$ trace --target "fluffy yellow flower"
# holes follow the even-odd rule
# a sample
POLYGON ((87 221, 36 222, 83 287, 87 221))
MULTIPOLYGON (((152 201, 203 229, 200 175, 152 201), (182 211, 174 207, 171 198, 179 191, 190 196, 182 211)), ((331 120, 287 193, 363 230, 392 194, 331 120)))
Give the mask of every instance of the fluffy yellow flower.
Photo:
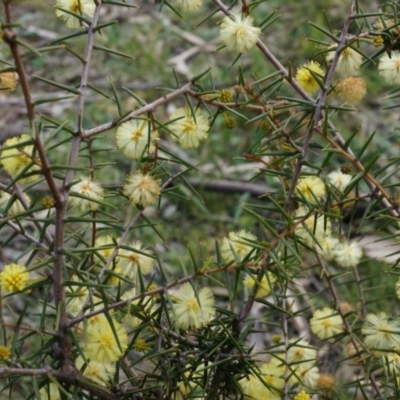
POLYGON ((204 140, 208 137, 208 133, 210 126, 207 117, 198 108, 195 112, 193 117, 190 107, 179 108, 172 113, 170 117, 172 123, 167 126, 172 133, 172 140, 178 140, 183 148, 195 148, 199 146, 200 142, 204 140))
POLYGON ((245 230, 241 230, 236 232, 229 232, 228 238, 224 238, 222 242, 221 250, 221 254, 225 262, 231 262, 237 259, 240 263, 255 249, 251 244, 257 241, 256 236, 249 232, 245 230))
POLYGON ((343 321, 341 316, 331 308, 326 307, 315 311, 311 320, 310 321, 311 330, 318 338, 323 339, 327 339, 339 334, 343 332, 343 321))
POLYGON ((68 313, 75 317, 81 312, 83 306, 88 295, 88 289, 80 280, 77 276, 73 276, 71 280, 72 281, 77 283, 76 287, 75 285, 71 284, 71 286, 67 286, 65 290, 66 294, 66 302, 67 300, 66 308, 68 313))
MULTIPOLYGON (((358 52, 354 50, 350 47, 345 47, 340 54, 336 69, 339 73, 340 72, 347 74, 351 74, 360 68, 363 58, 358 52)), ((334 51, 329 51, 326 56, 326 62, 332 61, 334 55, 334 51)), ((331 47, 336 50, 337 44, 331 47)))
POLYGON ((357 266, 362 257, 363 252, 361 247, 359 246, 357 242, 351 242, 345 241, 337 245, 334 250, 335 260, 340 266, 345 267, 353 267, 357 266))
POLYGON ((151 251, 144 248, 142 248, 142 243, 140 240, 132 242, 129 247, 133 250, 121 249, 119 252, 119 258, 121 267, 127 277, 133 281, 136 281, 137 273, 139 268, 143 275, 148 274, 151 270, 153 266, 154 262, 151 251))
POLYGON ((366 336, 364 340, 365 345, 372 350, 376 350, 375 354, 379 355, 385 351, 395 350, 396 351, 400 350, 400 321, 395 319, 391 319, 384 311, 377 314, 368 314, 362 328, 361 332, 366 336))
MULTIPOLYGON (((261 298, 262 297, 266 297, 271 291, 272 287, 271 287, 276 280, 276 276, 269 272, 267 272, 267 276, 264 275, 261 280, 261 281, 258 286, 256 296, 261 298)), ((253 291, 253 289, 255 285, 257 280, 257 276, 253 275, 247 275, 243 281, 244 285, 246 285, 250 291, 253 291)))
POLYGON ((393 51, 391 54, 391 59, 387 53, 381 56, 378 67, 381 76, 390 84, 400 84, 400 51, 393 51))
POLYGON ((17 85, 18 81, 18 75, 14 72, 3 72, 5 73, 0 73, 0 94, 9 94, 14 91, 17 85))
POLYGON ((180 8, 185 12, 190 12, 194 11, 198 9, 202 6, 203 0, 174 0, 173 4, 180 8))
POLYGON ((15 292, 24 290, 26 286, 30 283, 31 279, 30 274, 26 267, 24 266, 12 263, 5 266, 3 270, 0 274, 0 286, 7 292, 15 292))
MULTIPOLYGON (((13 196, 6 192, 0 191, 0 211, 4 213, 7 209, 7 213, 8 216, 12 216, 20 214, 24 212, 25 210, 24 206, 22 204, 18 199, 14 199, 14 200, 11 204, 8 209, 7 208, 8 205, 13 196)), ((25 199, 30 206, 30 199, 28 195, 24 194, 25 199)))
POLYGON ((92 19, 95 9, 95 4, 93 0, 56 0, 56 7, 61 9, 56 9, 56 15, 65 23, 68 28, 73 29, 78 29, 80 26, 80 19, 62 10, 66 10, 75 14, 80 15, 88 19, 92 19))
POLYGON ((82 357, 78 357, 75 363, 78 370, 83 371, 83 375, 87 378, 103 386, 105 386, 108 381, 110 381, 115 373, 115 366, 110 363, 102 363, 95 361, 89 360, 85 362, 85 361, 82 357))
POLYGON ((271 360, 271 361, 260 366, 260 376, 262 380, 256 375, 250 375, 240 380, 239 382, 245 399, 270 400, 278 400, 282 398, 279 391, 283 389, 285 382, 283 377, 285 370, 284 366, 278 366, 275 360, 271 360))
POLYGON ((335 91, 340 99, 345 102, 352 105, 356 104, 363 98, 366 93, 366 83, 364 79, 359 77, 347 77, 347 78, 339 80, 335 87, 335 91))
POLYGON ((296 74, 296 79, 300 87, 305 91, 310 94, 316 91, 320 87, 317 80, 314 76, 317 75, 323 81, 324 72, 319 63, 314 61, 310 61, 310 62, 301 66, 298 70, 296 74))
POLYGON ((173 313, 178 327, 184 330, 191 328, 200 328, 203 326, 208 324, 215 312, 213 295, 211 291, 208 287, 202 288, 196 293, 194 291, 190 283, 185 283, 173 294, 173 313))
POLYGON ((70 192, 69 202, 72 207, 80 208, 80 212, 84 212, 88 210, 95 211, 99 208, 100 204, 98 203, 104 200, 103 190, 100 184, 94 181, 89 177, 81 177, 79 182, 71 186, 70 192), (82 197, 75 196, 77 195, 82 196, 82 197))
POLYGON ((315 244, 315 249, 325 260, 330 261, 334 259, 336 255, 335 251, 336 247, 339 243, 339 239, 332 237, 327 236, 329 237, 326 237, 322 240, 315 244))
MULTIPOLYGON (((314 247, 316 244, 316 242, 321 243, 323 242, 325 238, 331 236, 331 224, 330 220, 321 215, 314 214, 305 219, 302 223, 296 226, 295 231, 296 236, 300 238, 310 247, 314 247)), ((307 208, 301 207, 296 211, 295 219, 303 219, 308 212, 307 208)))
MULTIPOLYGON (((29 169, 28 166, 32 164, 33 145, 20 145, 22 143, 30 141, 30 135, 24 134, 19 137, 14 137, 6 140, 2 148, 1 164, 6 172, 13 178, 20 174, 25 170, 25 173, 30 173, 34 171, 38 171, 40 168, 36 165, 32 165, 29 169)), ((35 175, 25 177, 19 180, 20 183, 37 181, 38 177, 35 175)))
POLYGON ((299 368, 306 369, 310 369, 316 363, 317 353, 316 348, 310 346, 310 345, 305 339, 298 340, 291 340, 287 352, 287 361, 293 371, 299 368))
POLYGON ((9 348, 3 345, 0 345, 0 361, 2 361, 4 362, 9 360, 11 355, 11 352, 9 348))
MULTIPOLYGON (((127 323, 134 328, 138 327, 141 324, 152 314, 156 311, 156 306, 152 298, 147 298, 143 299, 138 299, 131 301, 132 302, 126 306, 128 311, 124 318, 124 323, 127 323)), ((127 300, 133 297, 138 294, 136 289, 130 289, 121 296, 121 300, 127 300)))
POLYGON ((340 170, 335 170, 337 171, 333 171, 327 175, 327 178, 328 182, 338 189, 340 191, 344 191, 352 179, 352 175, 342 173, 340 170))
POLYGON ((125 156, 134 159, 139 159, 143 154, 146 155, 155 151, 154 141, 159 140, 158 132, 153 130, 150 123, 147 120, 133 119, 119 126, 116 133, 116 143, 118 148, 121 149, 125 156))
POLYGON ((111 327, 107 318, 103 315, 97 323, 89 324, 86 334, 85 343, 83 347, 83 351, 86 357, 92 361, 96 361, 102 363, 109 363, 117 361, 120 358, 127 348, 128 338, 126 330, 121 325, 114 321, 112 322, 114 327, 111 327))
POLYGON ((155 179, 149 174, 144 174, 140 171, 136 171, 129 176, 126 184, 124 187, 123 192, 129 199, 132 205, 141 205, 142 207, 146 207, 156 202, 161 194, 160 181, 155 179))
MULTIPOLYGON (((115 244, 119 241, 119 237, 114 237, 110 235, 105 235, 107 236, 101 236, 97 238, 96 237, 95 243, 96 251, 95 256, 99 261, 101 263, 102 263, 110 257, 113 252, 115 248, 115 244), (96 253, 97 253, 102 257, 99 257, 96 253)), ((114 259, 118 262, 118 258, 114 259)))
POLYGON ((303 390, 297 394, 294 398, 294 400, 311 400, 311 399, 310 395, 305 391, 303 390))
POLYGON ((220 35, 222 42, 226 45, 228 49, 242 53, 252 48, 256 44, 261 32, 261 28, 253 26, 253 18, 249 16, 237 15, 233 15, 232 18, 226 16, 222 22, 220 28, 220 35))
POLYGON ((300 178, 297 184, 296 189, 296 193, 303 199, 310 203, 317 203, 321 197, 325 195, 325 185, 322 179, 316 176, 308 176, 306 177, 300 178))

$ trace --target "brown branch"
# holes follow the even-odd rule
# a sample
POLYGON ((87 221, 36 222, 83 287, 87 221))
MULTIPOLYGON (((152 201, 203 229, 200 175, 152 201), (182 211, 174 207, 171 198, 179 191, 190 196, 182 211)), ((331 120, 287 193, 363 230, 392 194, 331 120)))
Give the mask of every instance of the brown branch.
POLYGON ((188 82, 188 83, 168 94, 158 99, 153 102, 146 105, 139 109, 132 112, 123 118, 115 122, 111 122, 104 124, 92 129, 87 130, 83 132, 83 138, 87 139, 116 127, 129 120, 137 116, 147 113, 152 112, 159 106, 163 104, 167 103, 176 97, 182 94, 189 92, 193 82, 188 82))

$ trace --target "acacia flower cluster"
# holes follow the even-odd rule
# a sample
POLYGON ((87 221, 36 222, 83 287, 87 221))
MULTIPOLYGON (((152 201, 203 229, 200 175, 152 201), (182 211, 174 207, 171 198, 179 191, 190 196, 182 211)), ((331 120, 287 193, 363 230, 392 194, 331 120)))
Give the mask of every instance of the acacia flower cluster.
POLYGON ((393 319, 383 311, 377 314, 368 314, 362 328, 362 333, 365 335, 364 344, 378 356, 383 354, 383 352, 392 351, 400 351, 400 321, 397 319, 393 319))
POLYGON ((256 399, 269 399, 276 400, 281 399, 280 391, 284 388, 285 382, 284 376, 285 372, 285 366, 277 359, 273 358, 268 362, 261 365, 257 374, 250 374, 242 379, 238 382, 241 387, 245 400, 256 399))
POLYGON ((83 371, 83 375, 87 378, 97 383, 102 386, 106 386, 111 379, 114 375, 116 369, 114 364, 101 362, 90 360, 86 360, 81 356, 76 359, 75 363, 77 370, 83 371))
POLYGON ((145 174, 139 170, 134 172, 128 177, 125 185, 123 191, 124 195, 128 197, 132 205, 138 205, 144 207, 146 207, 156 202, 161 194, 160 181, 155 179, 149 174, 145 174))
MULTIPOLYGON (((2 147, 1 158, 1 163, 5 171, 13 178, 15 178, 23 173, 26 174, 39 171, 40 167, 34 163, 33 158, 34 147, 30 144, 26 144, 26 142, 31 142, 30 135, 24 134, 18 137, 13 137, 5 141, 2 147)), ((28 176, 25 176, 19 180, 20 183, 29 182, 33 182, 37 180, 37 175, 32 175, 28 176)))
POLYGON ((314 247, 315 243, 321 243, 327 237, 331 237, 331 221, 323 215, 315 213, 307 217, 309 211, 305 207, 301 207, 296 210, 295 217, 295 221, 300 220, 303 222, 296 225, 295 232, 297 237, 302 239, 306 245, 310 247, 314 247))
POLYGON ((241 262, 254 250, 252 243, 255 243, 257 240, 256 236, 251 233, 243 229, 236 232, 229 232, 228 236, 223 239, 221 247, 221 253, 223 258, 225 262, 229 263, 234 261, 241 262))
MULTIPOLYGON (((21 202, 21 201, 16 198, 12 195, 6 192, 0 191, 0 212, 4 213, 6 212, 8 216, 14 216, 22 213, 25 212, 25 208, 21 202)), ((23 193, 26 202, 30 207, 30 202, 31 202, 30 198, 27 194, 23 193)))
POLYGON ((0 346, 0 360, 1 362, 5 362, 9 361, 9 360, 11 356, 11 351, 7 346, 1 345, 0 346))
POLYGON ((256 43, 261 33, 261 29, 253 26, 253 18, 250 16, 245 16, 236 14, 231 17, 225 17, 220 26, 220 35, 222 42, 226 45, 228 49, 242 53, 252 48, 256 43))
POLYGON ((12 263, 5 266, 3 270, 0 273, 0 285, 2 289, 9 293, 17 292, 22 291, 31 283, 31 277, 29 272, 25 266, 13 263, 12 263))
POLYGON ((269 272, 260 279, 262 280, 257 282, 257 277, 256 275, 247 275, 244 279, 243 284, 248 288, 250 292, 253 292, 256 283, 258 283, 257 289, 255 295, 260 298, 265 297, 271 292, 273 284, 276 282, 276 276, 269 272))
POLYGON ((309 203, 318 203, 320 199, 324 196, 326 191, 324 183, 322 179, 316 176, 308 176, 300 178, 296 186, 296 192, 300 198, 304 200, 309 203))
POLYGON ((4 73, 0 73, 0 94, 5 94, 7 95, 13 92, 16 88, 18 81, 18 75, 14 72, 2 72, 4 73))
POLYGON ((143 275, 148 274, 153 267, 154 259, 151 251, 144 248, 142 242, 139 240, 132 242, 129 246, 130 249, 121 249, 119 252, 119 259, 120 265, 125 274, 131 281, 135 282, 139 271, 143 275))
POLYGON ((191 108, 187 107, 183 108, 179 108, 172 113, 170 117, 171 123, 167 126, 172 133, 171 137, 174 140, 178 140, 183 148, 195 148, 199 146, 200 142, 204 140, 208 137, 208 133, 210 126, 207 117, 198 109, 192 114, 191 108))
POLYGON ((310 324, 312 332, 319 338, 323 340, 325 339, 329 339, 344 332, 342 317, 335 311, 328 307, 324 308, 315 311, 311 320, 310 319, 310 324))
POLYGON ((380 74, 390 85, 395 84, 400 84, 400 51, 393 51, 389 56, 388 52, 381 56, 378 67, 380 74))
POLYGON ((296 80, 301 88, 305 91, 310 94, 314 93, 320 86, 320 82, 322 82, 324 77, 324 71, 319 63, 315 61, 311 61, 307 63, 302 65, 301 65, 296 74, 296 80))
POLYGON ((103 190, 100 184, 89 177, 84 177, 82 176, 79 182, 71 186, 70 193, 69 202, 72 207, 79 208, 82 213, 88 210, 96 211, 99 207, 104 198, 103 190))
POLYGON ((343 192, 347 187, 352 179, 352 176, 348 174, 343 173, 341 170, 331 171, 327 176, 327 179, 329 183, 335 187, 338 190, 343 192))
POLYGON ((203 0, 174 0, 173 4, 182 9, 182 11, 186 12, 190 12, 195 11, 201 7, 203 3, 203 0))
POLYGON ((200 328, 208 324, 215 313, 214 302, 214 298, 210 289, 206 287, 202 288, 195 293, 194 289, 190 283, 185 283, 172 295, 173 303, 173 312, 177 326, 181 329, 186 330, 190 328, 200 328))
POLYGON ((86 330, 82 338, 82 349, 86 357, 92 361, 96 361, 100 363, 111 363, 118 360, 126 350, 128 343, 128 338, 127 333, 124 327, 111 318, 108 318, 103 314, 97 316, 93 323, 89 323, 86 330))
MULTIPOLYGON (((361 54, 354 50, 350 46, 346 46, 340 53, 338 62, 336 67, 336 71, 340 72, 347 75, 353 73, 359 69, 362 62, 363 58, 361 54)), ((329 48, 333 50, 329 51, 326 56, 326 61, 329 62, 333 60, 335 50, 337 49, 337 45, 334 45, 329 48)))
POLYGON ((56 14, 65 24, 68 28, 72 29, 76 29, 80 28, 81 24, 81 19, 77 16, 82 16, 83 18, 91 20, 93 17, 96 6, 94 0, 56 0, 56 14))
POLYGON ((116 137, 116 143, 118 148, 120 148, 126 157, 134 159, 138 159, 144 155, 152 154, 155 150, 155 146, 154 144, 159 138, 158 132, 152 129, 148 120, 133 119, 120 125, 117 130, 116 137))

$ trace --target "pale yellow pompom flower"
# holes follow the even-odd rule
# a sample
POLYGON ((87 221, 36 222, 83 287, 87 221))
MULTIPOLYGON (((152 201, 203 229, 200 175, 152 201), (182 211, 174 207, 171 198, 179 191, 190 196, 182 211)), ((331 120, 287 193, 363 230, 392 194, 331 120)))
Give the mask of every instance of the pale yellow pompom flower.
POLYGON ((0 345, 0 361, 5 362, 9 360, 11 356, 11 350, 7 347, 3 345, 0 345))
POLYGON ((313 389, 317 389, 318 380, 320 377, 320 372, 318 367, 314 366, 308 369, 306 368, 297 368, 294 373, 290 376, 289 381, 293 384, 299 383, 301 387, 305 387, 313 389))
POLYGON ((386 53, 382 56, 381 56, 378 67, 380 75, 390 84, 400 84, 400 52, 398 51, 391 52, 391 57, 386 53))
POLYGON ((342 173, 340 170, 335 170, 337 171, 333 171, 327 175, 327 179, 330 184, 331 184, 340 191, 344 191, 352 179, 352 175, 342 173))
POLYGON ((5 266, 3 270, 0 274, 0 285, 3 290, 10 293, 15 292, 22 291, 30 284, 31 280, 30 274, 26 267, 22 265, 12 263, 5 266))
MULTIPOLYGON (((22 213, 26 211, 26 210, 23 205, 19 200, 15 198, 11 205, 9 207, 7 211, 7 215, 10 216, 14 216, 22 213)), ((9 203, 12 198, 12 195, 6 192, 0 191, 0 212, 5 212, 9 203)), ((23 195, 25 199, 29 206, 30 206, 30 198, 28 195, 24 193, 23 195)))
POLYGON ((88 19, 92 19, 94 14, 96 3, 92 0, 56 0, 56 7, 61 9, 56 9, 56 14, 65 24, 68 28, 72 29, 76 29, 80 28, 80 19, 62 10, 66 10, 78 15, 82 15, 84 17, 88 19))
POLYGON ((172 133, 171 137, 174 140, 178 140, 183 148, 195 148, 199 146, 200 142, 204 140, 208 137, 208 133, 210 126, 207 117, 198 108, 195 112, 193 117, 190 107, 179 108, 171 114, 170 119, 172 123, 167 126, 172 133))
POLYGON ((336 246, 334 250, 335 260, 340 266, 345 267, 356 267, 361 259, 363 254, 362 249, 357 242, 352 242, 344 241, 336 246))
POLYGON ((319 84, 315 76, 315 75, 319 77, 322 82, 324 76, 324 72, 319 63, 314 61, 311 61, 306 64, 303 64, 297 71, 296 76, 296 80, 301 88, 308 93, 311 94, 320 88, 319 84))
MULTIPOLYGON (((300 224, 296 225, 295 232, 296 236, 300 238, 310 247, 314 247, 316 243, 320 243, 327 237, 331 236, 331 224, 330 220, 325 218, 324 215, 313 214, 308 217, 300 224)), ((307 215, 308 211, 305 207, 300 207, 295 214, 295 219, 303 219, 307 215)))
POLYGON ((66 308, 67 312, 74 317, 78 315, 81 311, 85 303, 85 301, 88 295, 88 288, 84 284, 77 276, 73 276, 71 279, 72 282, 77 282, 77 286, 72 284, 67 286, 65 290, 66 296, 66 303, 67 301, 66 308))
POLYGON ((69 202, 72 207, 79 208, 82 213, 88 210, 95 211, 99 208, 100 204, 104 199, 103 189, 99 183, 93 180, 89 177, 81 177, 79 182, 71 186, 70 193, 69 202), (85 197, 85 198, 75 196, 77 195, 85 197))
POLYGON ((327 339, 332 337, 343 332, 343 321, 341 316, 337 312, 330 308, 326 307, 315 311, 310 321, 311 330, 318 338, 323 339, 327 339))
POLYGON ((173 3, 175 5, 181 9, 185 12, 190 12, 194 11, 198 9, 202 6, 203 2, 203 0, 174 0, 173 3))
POLYGON ((377 314, 368 314, 365 323, 363 324, 361 332, 365 335, 364 343, 369 349, 374 350, 375 354, 379 355, 385 351, 395 350, 396 351, 400 350, 400 321, 397 319, 392 319, 384 311, 377 314))
POLYGON ((139 170, 132 173, 128 178, 123 190, 124 195, 128 197, 132 205, 141 205, 142 207, 146 207, 156 202, 161 194, 160 181, 155 179, 149 174, 144 174, 139 170))
MULTIPOLYGON (((110 235, 105 235, 107 236, 101 236, 97 238, 96 237, 95 244, 96 250, 95 257, 100 261, 98 262, 102 263, 110 257, 113 252, 115 248, 115 244, 119 241, 119 237, 114 237, 110 235), (101 257, 98 256, 100 255, 101 257)), ((116 258, 116 259, 118 263, 118 259, 116 258)))
POLYGON ((253 26, 253 18, 249 16, 237 15, 237 14, 230 17, 226 16, 220 26, 220 35, 222 42, 226 45, 228 49, 242 53, 252 48, 256 44, 261 32, 261 28, 253 26))
POLYGON ((327 236, 317 244, 317 242, 315 245, 315 249, 325 260, 330 261, 334 259, 336 255, 335 250, 336 247, 339 243, 339 239, 333 237, 327 236))
POLYGON ((125 275, 133 281, 136 281, 136 277, 139 268, 142 275, 148 274, 151 270, 154 263, 154 259, 151 251, 144 248, 141 241, 138 240, 133 242, 128 246, 133 250, 121 249, 119 252, 119 258, 121 267, 125 275))
POLYGON ((7 95, 14 91, 17 85, 18 81, 18 75, 14 72, 3 72, 5 73, 0 73, 0 94, 5 94, 7 95))
POLYGON ((297 394, 296 395, 294 398, 294 400, 311 400, 311 399, 310 395, 305 391, 303 390, 301 391, 297 394))
POLYGON ((243 229, 236 232, 229 232, 228 237, 223 239, 221 247, 221 254, 223 259, 227 262, 231 262, 237 259, 241 262, 254 250, 254 246, 252 244, 257 241, 256 236, 251 233, 243 229))
POLYGON ((363 98, 366 93, 366 83, 364 79, 359 77, 348 77, 338 81, 335 87, 335 91, 340 99, 345 102, 352 105, 356 104, 363 98))
POLYGON ((93 361, 96 361, 102 363, 111 363, 116 361, 120 358, 127 348, 128 342, 128 337, 125 328, 116 322, 112 320, 113 326, 112 328, 107 318, 103 315, 96 323, 88 325, 84 345, 82 349, 86 357, 93 361))
POLYGON ((215 313, 214 302, 214 298, 212 292, 208 287, 202 288, 195 293, 193 288, 190 283, 187 282, 180 287, 172 296, 173 302, 173 314, 178 327, 184 330, 191 328, 200 328, 208 324, 215 313))
POLYGON ((85 361, 80 355, 75 362, 76 368, 81 371, 83 371, 83 375, 87 378, 103 386, 106 386, 106 383, 111 380, 115 373, 115 368, 114 364, 108 363, 102 363, 95 361, 89 360, 85 361))
MULTIPOLYGON (((272 285, 274 284, 276 280, 276 276, 269 272, 267 272, 267 276, 264 275, 259 283, 257 288, 256 297, 265 297, 270 293, 272 289, 272 285)), ((257 276, 255 275, 247 275, 244 280, 243 282, 245 286, 247 286, 250 291, 252 291, 256 284, 257 280, 257 276)))
POLYGON ((321 198, 321 197, 325 195, 325 185, 322 179, 317 176, 305 176, 307 177, 300 178, 297 184, 296 188, 296 192, 298 196, 310 203, 317 203, 321 198))
MULTIPOLYGON (((13 178, 22 173, 22 171, 27 169, 32 163, 33 157, 33 151, 34 149, 32 145, 22 145, 22 143, 30 141, 31 139, 29 135, 24 134, 19 137, 14 137, 6 140, 2 146, 1 163, 5 171, 13 178)), ((23 178, 19 180, 20 183, 29 182, 34 182, 38 179, 37 175, 32 175, 32 176, 23 178)), ((29 173, 40 169, 39 165, 33 164, 25 173, 29 173)))
MULTIPOLYGON (((345 74, 351 74, 360 68, 363 58, 358 52, 354 50, 350 47, 345 47, 340 54, 336 69, 336 71, 341 72, 345 74)), ((334 51, 329 51, 326 56, 326 61, 328 62, 333 60, 334 55, 334 51)), ((330 47, 336 50, 337 46, 335 45, 330 47)))
POLYGON ((317 356, 317 349, 311 346, 305 339, 295 340, 291 339, 289 343, 289 347, 287 351, 287 361, 293 371, 299 368, 306 369, 313 367, 316 362, 317 356))
POLYGON ((121 149, 125 156, 134 159, 138 159, 143 155, 154 153, 155 149, 154 142, 159 140, 158 132, 152 129, 148 120, 133 119, 119 126, 116 133, 116 143, 118 148, 121 149))

